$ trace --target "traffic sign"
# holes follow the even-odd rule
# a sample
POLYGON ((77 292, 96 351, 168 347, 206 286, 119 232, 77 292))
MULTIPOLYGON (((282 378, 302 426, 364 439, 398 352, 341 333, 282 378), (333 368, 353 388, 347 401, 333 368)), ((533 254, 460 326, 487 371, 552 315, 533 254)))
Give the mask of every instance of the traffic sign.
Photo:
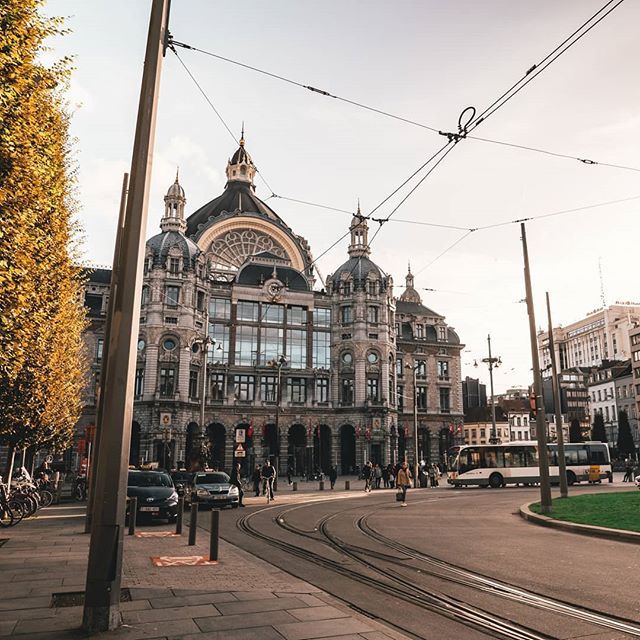
POLYGON ((235 453, 235 457, 244 457, 246 456, 246 452, 242 444, 238 443, 236 446, 235 453))
POLYGON ((244 428, 237 428, 235 434, 235 439, 236 443, 245 443, 246 441, 246 429, 244 428))

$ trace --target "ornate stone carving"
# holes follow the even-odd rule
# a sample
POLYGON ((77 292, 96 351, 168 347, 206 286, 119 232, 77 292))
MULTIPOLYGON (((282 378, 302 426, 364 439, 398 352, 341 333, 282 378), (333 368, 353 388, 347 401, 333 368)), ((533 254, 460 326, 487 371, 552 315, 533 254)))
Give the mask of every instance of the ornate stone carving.
POLYGON ((215 238, 211 243, 209 250, 212 255, 211 267, 214 271, 237 271, 248 257, 263 252, 269 252, 281 258, 288 259, 289 257, 283 247, 272 237, 263 232, 251 229, 235 229, 215 238))

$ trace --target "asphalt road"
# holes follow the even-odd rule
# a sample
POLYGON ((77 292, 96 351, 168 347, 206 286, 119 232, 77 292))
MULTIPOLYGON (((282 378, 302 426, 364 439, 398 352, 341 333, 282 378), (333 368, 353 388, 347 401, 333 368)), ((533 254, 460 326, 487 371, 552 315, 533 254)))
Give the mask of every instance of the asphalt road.
MULTIPOLYGON (((539 498, 537 488, 474 489, 455 490, 443 487, 410 491, 408 508, 402 508, 394 501, 394 491, 383 490, 369 494, 337 492, 326 497, 318 494, 287 496, 268 507, 264 505, 223 512, 221 535, 227 540, 346 601, 357 609, 418 638, 438 639, 513 638, 586 638, 593 640, 640 637, 640 547, 633 544, 561 532, 528 523, 517 515, 518 506, 539 498)), ((607 491, 621 486, 572 487, 571 493, 607 491)))

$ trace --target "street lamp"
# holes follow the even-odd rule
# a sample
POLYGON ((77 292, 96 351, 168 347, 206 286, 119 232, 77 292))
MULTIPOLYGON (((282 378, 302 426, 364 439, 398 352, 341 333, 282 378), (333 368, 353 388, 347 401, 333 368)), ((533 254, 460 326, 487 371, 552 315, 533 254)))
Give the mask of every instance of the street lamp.
MULTIPOLYGON (((496 368, 502 364, 500 357, 492 357, 491 350, 491 339, 489 334, 487 338, 488 344, 488 357, 481 360, 482 362, 487 364, 489 369, 490 381, 491 402, 492 416, 492 432, 490 440, 490 444, 499 444, 499 439, 497 435, 496 422, 493 378, 493 368, 496 368)), ((477 361, 473 361, 476 368, 478 365, 477 361)))
POLYGON ((277 478, 280 473, 279 459, 280 449, 280 441, 279 418, 282 397, 281 388, 281 368, 289 363, 284 355, 280 355, 279 357, 271 360, 267 364, 267 366, 277 369, 276 411, 275 417, 276 439, 276 446, 275 467, 277 472, 274 487, 277 491, 277 478))
MULTIPOLYGON (((407 369, 412 370, 413 382, 413 409, 414 443, 414 480, 415 486, 418 486, 418 475, 419 465, 418 456, 419 458, 418 449, 418 431, 417 408, 417 371, 420 367, 422 363, 418 363, 414 365, 408 364, 404 365, 407 369)), ((406 448, 405 450, 405 460, 406 458, 406 448)))

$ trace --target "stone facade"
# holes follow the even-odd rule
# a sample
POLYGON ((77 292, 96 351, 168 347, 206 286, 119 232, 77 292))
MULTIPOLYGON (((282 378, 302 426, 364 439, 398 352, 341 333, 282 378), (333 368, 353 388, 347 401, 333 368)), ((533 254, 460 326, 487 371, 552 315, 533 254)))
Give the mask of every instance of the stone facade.
MULTIPOLYGON (((349 259, 326 279, 326 289, 317 290, 313 259, 306 239, 297 236, 268 205, 256 197, 253 182, 255 167, 242 142, 227 166, 227 184, 223 193, 185 219, 186 196, 177 176, 166 195, 159 233, 146 243, 130 463, 157 462, 163 467, 213 465, 229 469, 234 458, 248 469, 270 456, 283 472, 291 465, 297 475, 335 466, 340 473, 352 472, 369 459, 385 465, 413 455, 413 376, 406 367, 416 367, 420 458, 441 460, 461 422, 460 340, 441 315, 423 306, 409 272, 405 293, 394 299, 392 278, 370 259, 367 219, 358 212, 351 218, 349 259)), ((86 296, 102 294, 102 309, 106 309, 108 271, 98 269, 89 277, 86 296)), ((96 342, 104 332, 104 320, 90 325, 86 336, 89 352, 96 354, 96 342)), ((88 386, 94 388, 100 362, 93 356, 88 386)), ((95 395, 87 401, 87 420, 95 408, 95 395)))

